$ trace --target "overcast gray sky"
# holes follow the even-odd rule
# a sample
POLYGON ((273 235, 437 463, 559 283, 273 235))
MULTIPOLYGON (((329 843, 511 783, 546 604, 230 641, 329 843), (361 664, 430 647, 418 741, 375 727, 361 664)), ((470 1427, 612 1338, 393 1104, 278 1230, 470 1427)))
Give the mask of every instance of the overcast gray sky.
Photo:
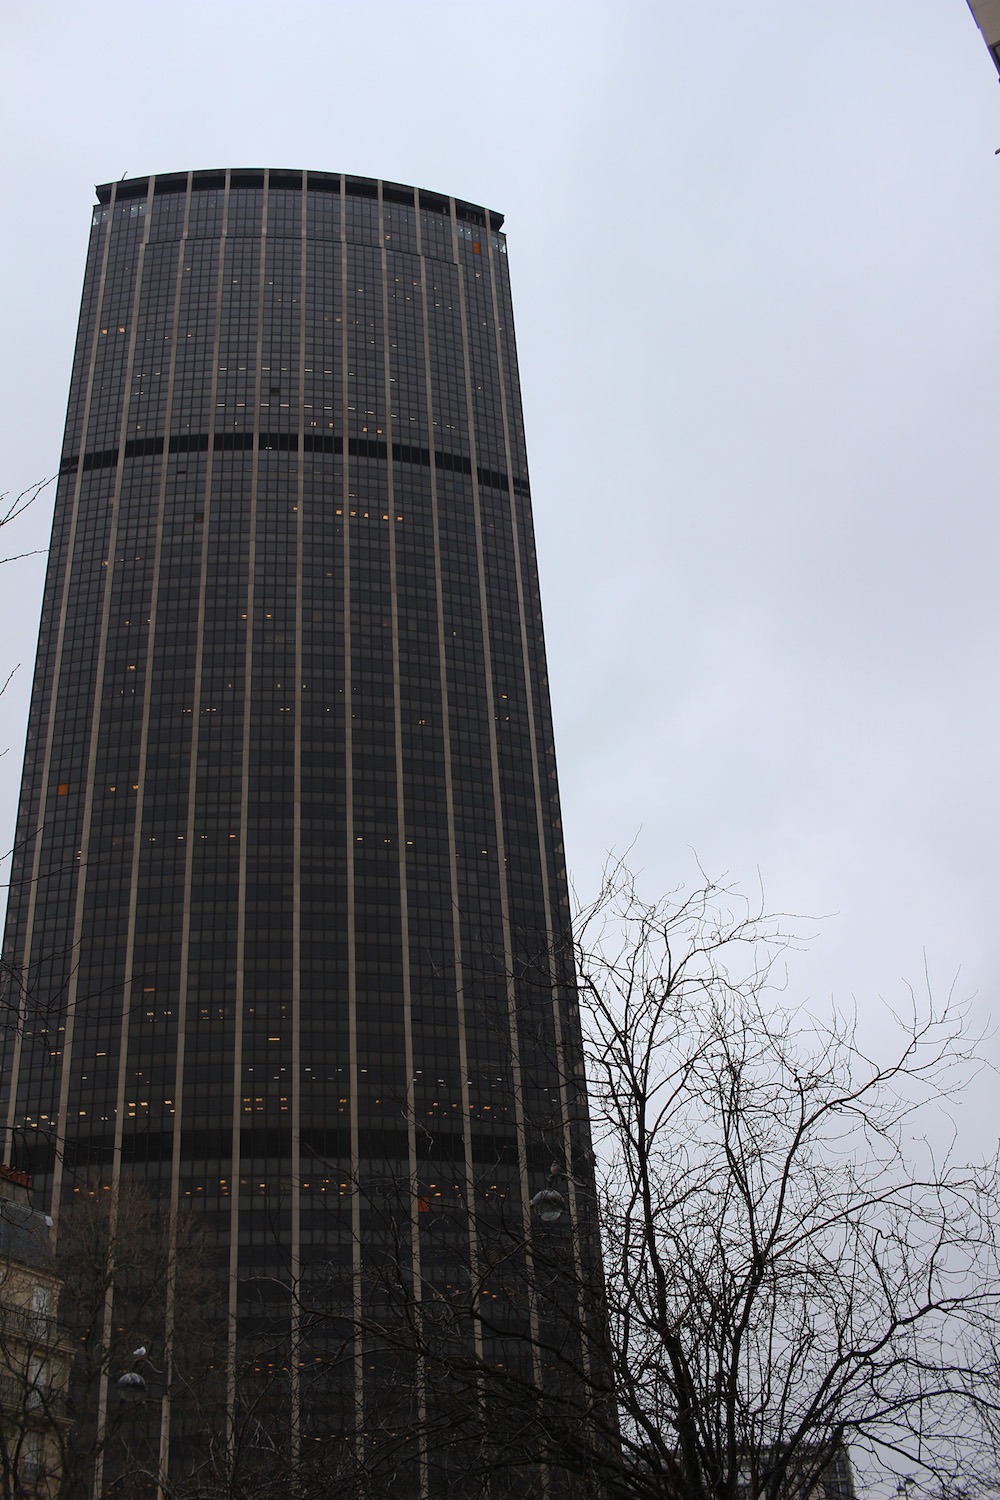
MULTIPOLYGON (((939 992, 953 980, 994 1009, 998 964, 997 456, 1000 383, 1000 89, 965 0, 668 0, 608 3, 364 3, 3 0, 2 133, 3 486, 15 490, 56 467, 94 184, 117 176, 229 165, 301 166, 388 177, 486 203, 506 212, 569 861, 580 894, 592 892, 606 851, 632 842, 650 894, 692 877, 694 849, 706 868, 752 884, 759 869, 772 904, 831 916, 796 974, 795 993, 899 997, 903 977, 921 980, 924 948, 939 992)), ((42 558, 0 571, 2 663, 24 663, 1 707, 0 814, 12 826, 42 576, 42 558)), ((6 549, 45 545, 49 513, 38 509, 6 549)))

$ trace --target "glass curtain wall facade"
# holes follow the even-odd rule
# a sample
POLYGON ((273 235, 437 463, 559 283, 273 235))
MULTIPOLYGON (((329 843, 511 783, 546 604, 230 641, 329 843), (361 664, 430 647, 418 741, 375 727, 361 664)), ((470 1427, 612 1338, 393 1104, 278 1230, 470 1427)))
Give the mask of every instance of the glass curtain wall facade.
POLYGON ((195 1204, 227 1272, 231 1389, 237 1327, 252 1328, 267 1288, 339 1259, 356 1298, 362 1296, 368 1180, 399 1180, 414 1278, 448 1277, 448 1256, 422 1250, 436 1216, 492 1192, 523 1222, 552 1161, 570 1162, 582 1106, 572 1094, 576 1024, 571 994, 544 972, 568 907, 506 251, 501 215, 448 197, 341 174, 234 170, 125 181, 97 189, 44 600, 5 947, 22 1018, 5 1051, 7 1161, 33 1174, 39 1201, 57 1218, 88 1173, 137 1175, 172 1205, 195 1204))

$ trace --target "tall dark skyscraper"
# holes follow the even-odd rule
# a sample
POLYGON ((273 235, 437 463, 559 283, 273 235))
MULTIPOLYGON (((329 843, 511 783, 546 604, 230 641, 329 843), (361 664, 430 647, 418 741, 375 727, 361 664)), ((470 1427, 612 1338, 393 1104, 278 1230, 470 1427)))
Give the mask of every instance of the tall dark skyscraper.
MULTIPOLYGON (((568 925, 568 905, 505 242, 499 213, 411 187, 327 173, 220 169, 102 185, 91 232, 42 616, 5 949, 23 1022, 6 1050, 7 1160, 34 1175, 37 1200, 58 1218, 87 1174, 137 1177, 172 1205, 196 1204, 227 1271, 230 1396, 238 1363, 237 1333, 258 1326, 262 1306, 337 1261, 361 1300, 367 1247, 385 1240, 366 1184, 393 1182, 404 1210, 395 1216, 415 1282, 446 1282, 456 1271, 430 1229, 445 1214, 496 1198, 523 1227, 552 1162, 571 1164, 583 1108, 573 1093, 578 1032, 571 996, 548 966, 568 925)), ((357 1403, 373 1366, 358 1352, 348 1382, 357 1403)), ((293 1332, 290 1374, 293 1406, 302 1374, 293 1332)))

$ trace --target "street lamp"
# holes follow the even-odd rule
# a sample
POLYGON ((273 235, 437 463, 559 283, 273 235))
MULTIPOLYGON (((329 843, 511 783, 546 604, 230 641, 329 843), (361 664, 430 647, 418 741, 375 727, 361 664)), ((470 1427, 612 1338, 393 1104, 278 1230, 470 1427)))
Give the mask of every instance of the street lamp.
POLYGON ((138 1372, 130 1371, 120 1376, 116 1383, 117 1388, 123 1400, 135 1402, 143 1399, 146 1391, 146 1383, 144 1379, 138 1372))
POLYGON ((530 1201, 530 1208, 537 1210, 541 1222, 549 1224, 557 1222, 561 1218, 567 1207, 566 1201, 559 1192, 551 1188, 547 1188, 536 1193, 530 1201))
MULTIPOLYGON (((147 1387, 146 1379, 135 1369, 123 1373, 116 1382, 116 1386, 125 1402, 138 1402, 145 1398, 147 1387)), ((145 1346, 140 1346, 132 1354, 133 1361, 145 1364, 153 1375, 159 1378, 166 1378, 166 1370, 158 1370, 148 1358, 145 1346)))
POLYGON ((542 1223, 551 1224, 556 1223, 569 1208, 565 1198, 554 1186, 556 1179, 563 1178, 578 1188, 586 1190, 588 1185, 579 1181, 555 1162, 549 1168, 549 1185, 538 1192, 530 1199, 529 1207, 536 1211, 542 1223))

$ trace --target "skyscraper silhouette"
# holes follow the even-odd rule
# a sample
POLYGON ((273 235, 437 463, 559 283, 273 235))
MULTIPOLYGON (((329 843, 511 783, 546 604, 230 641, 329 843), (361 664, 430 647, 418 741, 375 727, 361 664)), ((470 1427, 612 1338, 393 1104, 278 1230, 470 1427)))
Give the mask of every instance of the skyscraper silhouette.
POLYGON ((569 1163, 580 1106, 572 1087, 577 1032, 571 998, 551 966, 569 918, 505 241, 500 214, 411 187, 330 173, 220 170, 128 180, 97 189, 45 591, 4 953, 20 1018, 6 1049, 7 1160, 34 1175, 37 1199, 58 1215, 87 1174, 133 1174, 174 1205, 196 1203, 227 1271, 230 1372, 237 1368, 237 1335, 289 1303, 283 1291, 340 1258, 361 1298, 366 1246, 383 1241, 365 1184, 394 1182, 414 1277, 453 1276, 447 1255, 423 1248, 434 1217, 493 1194, 523 1226, 551 1163, 569 1163))

